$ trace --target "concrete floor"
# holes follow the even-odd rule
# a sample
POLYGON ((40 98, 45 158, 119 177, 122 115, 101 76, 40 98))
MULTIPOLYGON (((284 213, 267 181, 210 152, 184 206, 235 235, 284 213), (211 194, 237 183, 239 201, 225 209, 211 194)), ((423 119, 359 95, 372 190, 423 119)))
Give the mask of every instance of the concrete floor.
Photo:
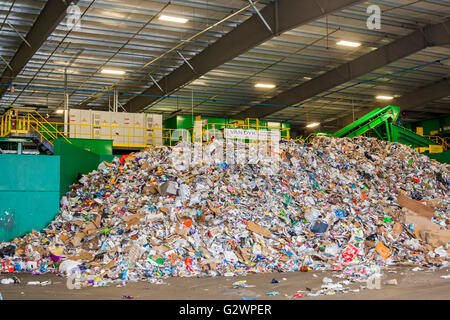
MULTIPOLYGON (((245 277, 189 278, 172 278, 164 280, 165 284, 153 284, 143 281, 135 283, 129 283, 124 287, 119 287, 115 284, 108 287, 89 287, 76 290, 68 290, 66 284, 66 279, 53 274, 35 275, 28 273, 14 274, 21 280, 21 284, 0 285, 0 292, 5 300, 73 300, 84 299, 89 300, 122 299, 122 295, 129 295, 138 300, 150 299, 154 300, 189 300, 193 299, 202 300, 240 300, 244 297, 260 300, 286 300, 299 290, 303 291, 304 297, 300 300, 323 300, 346 299, 350 300, 367 299, 420 299, 430 300, 439 299, 450 300, 450 279, 441 278, 441 276, 450 274, 449 268, 445 268, 431 272, 419 271, 412 271, 412 268, 403 267, 390 269, 398 273, 384 272, 380 290, 371 290, 365 289, 357 293, 339 293, 332 295, 313 297, 307 297, 307 287, 314 292, 321 287, 323 277, 330 277, 335 283, 345 279, 334 278, 332 272, 296 272, 292 273, 252 274, 245 277), (232 283, 240 280, 247 280, 246 284, 255 287, 232 289, 232 283), (49 281, 53 283, 48 286, 35 286, 27 285, 27 281, 49 281), (387 279, 397 279, 398 285, 383 284, 387 279), (268 297, 267 292, 279 291, 280 295, 268 297), (280 284, 271 284, 273 278, 279 280, 280 284)), ((347 286, 354 290, 358 288, 365 283, 353 283, 347 286)), ((12 277, 7 274, 1 274, 0 279, 12 277)))

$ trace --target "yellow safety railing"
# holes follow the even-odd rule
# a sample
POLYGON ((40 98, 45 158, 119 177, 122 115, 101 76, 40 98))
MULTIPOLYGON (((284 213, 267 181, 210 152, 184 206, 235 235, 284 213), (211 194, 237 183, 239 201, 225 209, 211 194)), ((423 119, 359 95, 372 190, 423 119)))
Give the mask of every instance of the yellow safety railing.
POLYGON ((40 136, 41 141, 45 140, 53 145, 52 139, 62 138, 71 143, 55 126, 44 118, 40 113, 33 109, 20 108, 22 109, 13 108, 10 109, 1 116, 0 125, 0 136, 5 137, 15 133, 19 134, 22 133, 27 133, 32 129, 37 132, 40 136))
POLYGON ((439 145, 441 145, 444 151, 449 149, 450 145, 450 138, 448 137, 433 136, 425 135, 424 137, 430 140, 439 145))
MULTIPOLYGON (((172 134, 176 129, 159 128, 159 127, 148 128, 140 126, 128 126, 105 124, 98 124, 76 123, 73 122, 68 125, 69 130, 60 132, 69 138, 102 139, 106 139, 113 140, 113 147, 147 148, 154 146, 168 145, 173 146, 180 140, 172 141, 172 134)), ((58 127, 64 127, 65 123, 63 122, 51 122, 52 125, 58 127)))
MULTIPOLYGON (((160 127, 149 128, 138 126, 128 126, 104 124, 70 123, 68 132, 62 131, 60 133, 69 138, 104 139, 108 139, 113 140, 113 147, 120 147, 147 148, 153 146, 168 145, 173 146, 183 138, 182 136, 173 139, 173 132, 178 129, 158 128, 160 127)), ((214 125, 217 131, 226 127, 230 128, 234 128, 233 124, 211 123, 202 127, 202 138, 206 136, 208 140, 211 133, 214 125)), ((286 128, 263 126, 258 126, 257 129, 262 130, 277 130, 281 131, 281 139, 289 139, 290 128, 286 128)), ((193 128, 185 130, 190 134, 192 143, 196 137, 193 132, 193 128)), ((55 127, 64 127, 64 122, 50 122, 55 127)))
MULTIPOLYGON (((209 132, 215 130, 221 131, 224 129, 237 129, 235 128, 244 129, 253 129, 259 131, 259 130, 268 131, 279 131, 281 139, 290 140, 290 128, 284 128, 277 126, 263 126, 259 125, 259 121, 257 121, 254 125, 246 121, 237 123, 239 122, 234 121, 234 122, 230 124, 220 123, 209 123, 202 126, 203 130, 202 129, 202 134, 206 134, 207 138, 210 136, 209 132)), ((249 119, 252 120, 257 120, 259 119, 249 119)), ((242 120, 237 120, 240 121, 242 120)))
POLYGON ((0 137, 4 137, 9 135, 11 132, 12 127, 11 126, 11 122, 10 117, 11 119, 11 113, 9 112, 4 113, 6 114, 1 115, 0 122, 0 137))
MULTIPOLYGON (((11 109, 0 117, 0 136, 7 136, 12 133, 27 132, 32 129, 39 133, 42 140, 46 140, 53 145, 52 140, 59 138, 63 138, 70 143, 70 138, 101 139, 108 139, 113 140, 113 147, 119 147, 146 148, 154 146, 166 145, 173 146, 183 139, 179 131, 175 139, 173 134, 176 129, 160 128, 148 128, 140 126, 126 126, 111 124, 103 124, 71 123, 57 122, 50 122, 33 109, 11 109), (67 132, 60 128, 68 127, 67 132)), ((258 119, 247 119, 239 124, 210 123, 203 126, 201 130, 203 142, 208 142, 213 133, 213 129, 221 131, 226 128, 237 128, 261 130, 276 131, 280 132, 281 139, 290 139, 290 128, 283 128, 279 126, 261 126, 258 119)), ((191 136, 193 142, 195 142, 194 128, 188 129, 187 130, 191 136)), ((245 141, 249 144, 255 144, 255 141, 245 141)))

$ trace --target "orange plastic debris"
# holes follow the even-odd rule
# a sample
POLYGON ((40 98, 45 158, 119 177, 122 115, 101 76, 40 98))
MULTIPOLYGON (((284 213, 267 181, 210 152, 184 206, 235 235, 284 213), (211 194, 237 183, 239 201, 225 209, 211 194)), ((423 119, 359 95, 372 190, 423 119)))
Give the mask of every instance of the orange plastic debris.
POLYGON ((379 242, 376 247, 376 250, 380 255, 382 257, 385 259, 387 259, 390 255, 390 250, 381 242, 379 242))

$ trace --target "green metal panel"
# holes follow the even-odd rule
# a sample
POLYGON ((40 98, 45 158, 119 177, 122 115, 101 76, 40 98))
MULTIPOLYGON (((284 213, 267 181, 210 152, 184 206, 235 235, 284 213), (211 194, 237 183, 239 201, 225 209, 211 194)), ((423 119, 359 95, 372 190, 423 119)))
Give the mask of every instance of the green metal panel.
POLYGON ((436 160, 441 163, 450 164, 450 150, 447 150, 447 151, 440 153, 436 153, 432 154, 426 153, 427 156, 431 158, 436 160))
POLYGON ((421 121, 419 126, 423 127, 424 132, 423 130, 424 135, 438 135, 440 132, 440 123, 439 119, 430 119, 421 121))
POLYGON ((67 139, 72 142, 72 144, 81 148, 87 151, 88 151, 101 155, 112 155, 113 149, 113 140, 105 139, 93 139, 73 138, 67 139))
POLYGON ((7 155, 0 155, 0 166, 2 169, 2 177, 0 180, 0 241, 7 241, 32 231, 32 229, 39 230, 48 225, 59 212, 60 186, 60 156, 18 155, 7 155), (7 216, 5 211, 10 212, 7 216))
POLYGON ((23 235, 35 230, 40 230, 48 225, 59 213, 59 206, 60 192, 59 191, 38 192, 34 191, 26 192, 0 192, 0 241, 8 241, 12 239, 23 235), (12 217, 12 220, 6 220, 6 211, 9 212, 9 217, 12 217))
POLYGON ((437 135, 441 134, 450 133, 450 116, 443 118, 430 119, 414 122, 408 123, 408 124, 404 126, 407 127, 414 131, 416 127, 423 127, 424 133, 424 135, 437 135))
POLYGON ((0 183, 0 191, 46 191, 55 189, 55 184, 59 184, 59 169, 60 157, 35 155, 27 155, 1 154, 0 159, 1 176, 0 183))
POLYGON ((46 128, 41 130, 42 134, 46 139, 50 141, 53 140, 54 137, 59 135, 56 132, 57 129, 59 132, 63 131, 63 129, 61 125, 56 125, 42 124, 43 128, 44 127, 46 128))
POLYGON ((173 129, 177 129, 177 118, 175 115, 174 117, 167 119, 164 122, 164 128, 173 129))
POLYGON ((69 188, 72 184, 76 183, 78 174, 86 174, 96 169, 100 161, 100 155, 87 151, 81 148, 71 144, 62 139, 54 140, 54 155, 60 155, 61 159, 61 166, 60 189, 61 197, 69 190, 69 188))
POLYGON ((408 122, 403 125, 406 129, 412 130, 410 131, 415 131, 415 127, 417 127, 412 124, 414 123, 408 122))
POLYGON ((392 141, 402 143, 410 146, 414 148, 421 147, 427 147, 430 145, 435 145, 437 144, 407 129, 392 123, 391 122, 390 126, 392 137, 392 141))
POLYGON ((442 121, 442 125, 443 133, 445 134, 449 134, 450 132, 450 116, 443 118, 442 121))
POLYGON ((99 155, 99 163, 104 161, 108 162, 112 162, 112 161, 115 157, 119 157, 120 159, 121 155, 99 155))
MULTIPOLYGON (((192 116, 179 116, 181 115, 177 116, 177 129, 188 129, 193 128, 193 121, 192 116)), ((194 120, 195 122, 195 118, 194 116, 194 120)))

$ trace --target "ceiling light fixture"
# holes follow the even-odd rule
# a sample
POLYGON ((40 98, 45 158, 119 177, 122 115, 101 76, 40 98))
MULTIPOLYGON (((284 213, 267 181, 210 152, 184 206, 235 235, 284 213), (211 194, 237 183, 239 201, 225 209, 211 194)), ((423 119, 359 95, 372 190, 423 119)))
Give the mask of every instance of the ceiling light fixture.
POLYGON ((101 73, 106 74, 118 75, 122 75, 125 74, 125 71, 120 70, 108 69, 103 69, 102 68, 101 73))
POLYGON ((353 47, 357 47, 361 46, 361 43, 354 42, 350 41, 342 40, 338 42, 337 41, 337 45, 353 47))
POLYGON ((256 86, 254 87, 259 88, 273 88, 277 87, 273 84, 258 83, 254 85, 256 86))
POLYGON ((185 23, 189 20, 187 19, 178 17, 163 15, 162 14, 159 18, 159 20, 172 22, 181 23, 185 23))
POLYGON ((58 114, 63 114, 64 112, 64 110, 62 109, 57 109, 56 112, 58 114))
POLYGON ((320 125, 320 123, 315 122, 317 123, 312 123, 307 125, 306 127, 309 128, 316 127, 320 125))
POLYGON ((380 95, 376 97, 376 99, 381 100, 391 100, 395 97, 391 96, 388 96, 380 95))

